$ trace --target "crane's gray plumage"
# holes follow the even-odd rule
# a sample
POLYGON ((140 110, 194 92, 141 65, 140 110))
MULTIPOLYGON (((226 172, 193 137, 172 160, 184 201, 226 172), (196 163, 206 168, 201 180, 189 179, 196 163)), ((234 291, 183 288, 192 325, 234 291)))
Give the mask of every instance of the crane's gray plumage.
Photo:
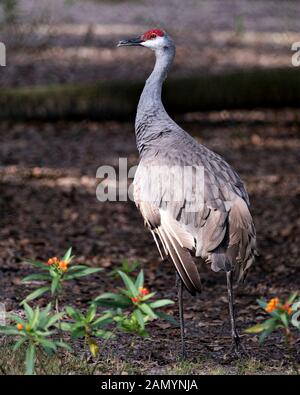
MULTIPOLYGON (((161 101, 162 86, 175 55, 175 45, 169 36, 164 32, 151 39, 144 39, 149 36, 149 31, 135 41, 133 45, 142 45, 155 50, 156 60, 154 70, 147 80, 138 105, 135 127, 137 147, 141 157, 134 181, 134 200, 153 236, 162 257, 169 256, 187 289, 192 293, 201 291, 200 276, 192 255, 211 265, 212 270, 230 272, 236 270, 241 278, 253 262, 256 252, 256 241, 255 230, 249 208, 249 199, 241 179, 228 163, 220 156, 197 142, 169 117, 161 101), (182 199, 178 201, 169 201, 161 198, 169 192, 169 183, 157 183, 157 197, 148 201, 144 199, 145 180, 149 177, 151 166, 156 166, 164 172, 162 179, 175 166, 181 168, 188 166, 204 168, 203 201, 192 210, 188 209, 187 195, 195 190, 195 186, 199 181, 195 175, 183 192, 182 199)), ((130 40, 120 42, 120 45, 130 45, 130 40)))

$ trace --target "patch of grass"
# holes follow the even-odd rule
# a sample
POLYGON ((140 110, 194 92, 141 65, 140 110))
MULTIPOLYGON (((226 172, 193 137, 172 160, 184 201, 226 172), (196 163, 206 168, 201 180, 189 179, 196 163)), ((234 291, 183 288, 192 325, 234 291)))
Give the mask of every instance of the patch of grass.
POLYGON ((294 374, 292 367, 287 367, 280 365, 264 363, 254 358, 249 358, 232 361, 230 364, 220 364, 212 359, 206 358, 208 359, 201 359, 195 362, 189 361, 187 360, 178 362, 168 367, 165 373, 169 374, 184 375, 253 375, 276 374, 294 374))
MULTIPOLYGON (((82 375, 103 374, 153 374, 153 361, 149 360, 141 361, 125 361, 109 353, 104 355, 96 362, 87 362, 80 356, 75 356, 68 352, 64 352, 61 359, 56 354, 53 357, 43 356, 42 360, 38 362, 37 369, 37 374, 43 375, 72 374, 82 375)), ((205 358, 200 358, 195 361, 182 360, 159 367, 159 374, 178 375, 262 375, 271 374, 276 375, 280 374, 285 375, 290 375, 295 374, 293 368, 278 362, 262 362, 253 357, 234 361, 225 364, 216 361, 212 358, 209 357, 205 358)), ((24 375, 23 355, 21 354, 25 351, 21 349, 14 353, 8 341, 4 340, 0 346, 1 359, 0 370, 0 375, 24 375)))
MULTIPOLYGON (((57 375, 74 374, 81 375, 104 374, 120 374, 126 372, 129 374, 137 373, 135 369, 127 363, 110 356, 100 359, 96 362, 88 362, 82 357, 75 356, 71 353, 66 351, 62 353, 62 357, 60 358, 56 355, 49 357, 44 354, 42 358, 37 361, 37 374, 42 375, 57 375)), ((24 375, 24 355, 25 350, 21 348, 15 352, 12 351, 12 346, 6 341, 0 345, 1 360, 0 371, 0 375, 24 375)))

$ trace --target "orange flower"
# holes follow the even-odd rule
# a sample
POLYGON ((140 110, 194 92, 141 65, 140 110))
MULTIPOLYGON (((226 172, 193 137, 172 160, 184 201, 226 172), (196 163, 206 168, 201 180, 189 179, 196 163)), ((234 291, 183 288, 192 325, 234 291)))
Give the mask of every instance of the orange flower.
POLYGON ((276 309, 278 307, 279 303, 279 299, 278 298, 274 298, 270 300, 267 305, 265 309, 265 311, 269 312, 270 313, 276 309))
POLYGON ((18 323, 16 326, 19 331, 23 330, 23 324, 22 323, 18 323))
POLYGON ((145 296, 149 294, 149 290, 148 289, 144 287, 140 287, 139 290, 140 295, 145 296))
POLYGON ((282 307, 284 311, 285 310, 289 315, 292 313, 292 308, 291 308, 289 303, 285 303, 282 307))
POLYGON ((54 258, 50 258, 47 263, 48 265, 57 264, 58 262, 58 258, 56 257, 52 257, 54 258))
POLYGON ((66 261, 60 261, 58 265, 59 265, 59 268, 64 272, 66 272, 68 268, 68 262, 66 261))
POLYGON ((139 298, 137 297, 132 297, 131 300, 133 303, 138 303, 139 302, 139 298))

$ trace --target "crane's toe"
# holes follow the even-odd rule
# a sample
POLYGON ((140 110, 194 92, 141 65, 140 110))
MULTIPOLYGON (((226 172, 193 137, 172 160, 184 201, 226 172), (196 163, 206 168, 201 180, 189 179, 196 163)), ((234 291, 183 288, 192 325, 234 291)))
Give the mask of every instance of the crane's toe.
POLYGON ((240 359, 241 358, 248 358, 251 356, 249 352, 246 348, 242 342, 240 337, 237 335, 232 338, 232 344, 230 349, 228 353, 225 354, 224 359, 229 359, 236 358, 240 359))

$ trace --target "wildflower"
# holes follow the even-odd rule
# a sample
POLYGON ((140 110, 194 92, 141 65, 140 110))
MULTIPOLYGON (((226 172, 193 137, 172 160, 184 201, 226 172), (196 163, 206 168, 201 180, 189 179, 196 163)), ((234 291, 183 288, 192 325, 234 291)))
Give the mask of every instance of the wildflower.
POLYGON ((60 261, 59 264, 58 263, 60 269, 64 272, 66 272, 68 268, 68 262, 64 261, 60 261))
POLYGON ((278 298, 274 298, 270 300, 267 305, 265 309, 266 311, 270 313, 276 309, 278 307, 279 303, 279 299, 278 298))
POLYGON ((50 258, 47 263, 48 265, 57 264, 58 262, 58 258, 56 257, 52 257, 54 258, 50 258))
POLYGON ((289 315, 292 313, 292 309, 289 303, 285 303, 282 307, 282 309, 286 311, 289 315))
POLYGON ((23 330, 24 327, 22 323, 18 323, 16 326, 19 331, 23 330))
POLYGON ((148 289, 144 287, 140 287, 139 290, 140 295, 145 296, 149 294, 149 290, 148 289))
POLYGON ((139 302, 139 298, 137 297, 132 297, 131 300, 133 303, 138 303, 139 302))

